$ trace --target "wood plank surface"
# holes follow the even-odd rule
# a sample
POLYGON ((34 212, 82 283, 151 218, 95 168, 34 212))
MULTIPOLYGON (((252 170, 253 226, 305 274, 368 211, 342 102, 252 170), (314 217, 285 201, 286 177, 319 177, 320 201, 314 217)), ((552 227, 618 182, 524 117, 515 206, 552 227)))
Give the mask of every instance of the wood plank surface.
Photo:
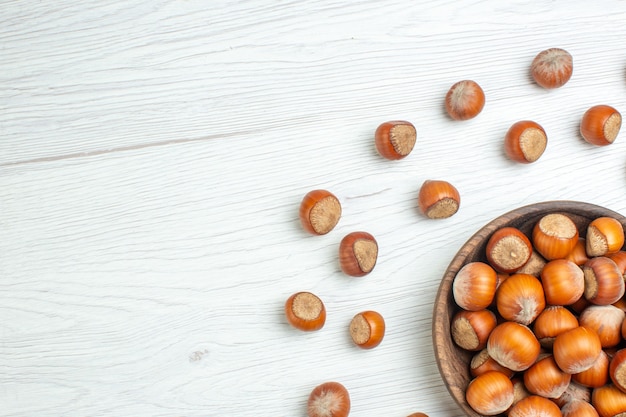
POLYGON ((443 272, 458 249, 479 227, 506 211, 538 201, 578 199, 626 214, 626 141, 621 134, 612 146, 595 147, 584 142, 578 132, 581 115, 593 104, 609 104, 626 112, 626 8, 622 2, 442 1, 264 1, 136 0, 39 2, 9 0, 0 5, 0 416, 306 416, 306 398, 315 385, 331 379, 344 383, 352 395, 352 416, 404 416, 420 410, 433 417, 463 415, 448 394, 435 364, 431 335, 433 301, 443 272), (332 190, 342 202, 343 215, 336 229, 324 236, 306 235, 298 221, 298 206, 305 193, 317 187, 332 190), (503 137, 510 124, 523 118, 538 121, 548 132, 548 149, 538 162, 528 165, 513 164, 503 154, 503 137), (354 230, 366 230, 377 238, 381 250, 375 270, 364 278, 349 278, 339 270, 337 254, 340 238, 354 230), (549 47, 565 47, 574 57, 574 76, 562 89, 548 91, 536 86, 528 73, 534 55, 549 47), (415 197, 425 179, 445 179, 455 184, 462 196, 461 210, 450 219, 432 222, 418 212, 415 197), (376 153, 372 134, 379 123, 396 118, 414 122, 419 136, 414 151, 402 161, 386 161, 376 153), (303 290, 314 291, 327 305, 328 321, 320 332, 302 333, 287 325, 282 306, 290 294, 303 290), (477 119, 454 123, 442 110, 446 90, 460 79, 474 79, 484 88, 488 103, 477 119), (378 348, 365 352, 352 345, 346 330, 351 317, 365 309, 376 309, 387 319, 387 336, 378 348))

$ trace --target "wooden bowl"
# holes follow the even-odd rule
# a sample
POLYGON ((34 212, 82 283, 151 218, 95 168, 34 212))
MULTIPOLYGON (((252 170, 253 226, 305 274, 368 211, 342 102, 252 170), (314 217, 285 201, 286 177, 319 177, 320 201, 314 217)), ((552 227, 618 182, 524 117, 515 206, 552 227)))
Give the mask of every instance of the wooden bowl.
POLYGON ((473 261, 487 262, 485 253, 487 241, 493 232, 503 227, 508 226, 516 227, 530 237, 535 223, 543 216, 550 213, 562 213, 567 215, 577 224, 581 238, 585 237, 587 226, 594 218, 605 216, 609 216, 619 220, 626 230, 626 217, 614 211, 588 203, 572 201, 550 201, 530 205, 515 209, 493 220, 476 232, 460 249, 450 263, 442 279, 436 298, 433 312, 432 335, 436 360, 440 373, 449 392, 456 402, 469 417, 481 417, 468 404, 465 399, 465 390, 471 378, 469 371, 469 363, 475 352, 469 352, 456 346, 451 337, 450 330, 451 319, 459 309, 454 301, 452 291, 452 282, 458 271, 466 264, 473 261))

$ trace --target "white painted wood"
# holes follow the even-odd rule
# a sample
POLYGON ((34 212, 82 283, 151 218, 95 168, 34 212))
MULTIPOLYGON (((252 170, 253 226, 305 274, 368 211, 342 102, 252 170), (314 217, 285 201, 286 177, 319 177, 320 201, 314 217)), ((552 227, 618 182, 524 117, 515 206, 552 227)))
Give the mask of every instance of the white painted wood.
POLYGON ((1 416, 304 416, 306 399, 312 387, 327 380, 341 380, 352 392, 353 416, 404 416, 420 410, 434 416, 462 415, 447 393, 435 366, 430 336, 432 303, 443 271, 458 248, 485 222, 518 206, 553 199, 582 200, 626 212, 624 146, 620 138, 610 147, 594 148, 579 138, 578 121, 587 107, 600 102, 626 109, 624 42, 626 11, 622 2, 371 1, 341 2, 155 0, 26 2, 5 0, 0 8, 0 396, 1 416), (330 188, 342 201, 344 214, 337 228, 326 236, 310 237, 302 231, 296 214, 301 197, 312 188, 330 188), (548 130, 549 148, 537 163, 523 167, 509 162, 502 153, 502 138, 509 125, 520 119, 535 119, 548 130), (375 271, 360 280, 344 277, 337 265, 337 244, 346 233, 365 229, 377 237, 381 252, 375 271), (532 83, 527 69, 536 52, 551 46, 565 47, 575 56, 574 76, 562 90, 544 91, 532 83), (432 178, 449 179, 462 193, 462 209, 450 220, 428 221, 417 213, 416 196, 422 181, 432 178), (372 135, 378 123, 390 119, 411 119, 418 128, 418 144, 409 158, 391 163, 376 155, 372 135), (324 330, 307 335, 289 328, 282 314, 283 303, 291 292, 312 290, 325 300, 329 315, 324 330), (479 118, 455 123, 443 114, 442 100, 449 85, 464 78, 476 79, 485 89, 488 103, 479 118), (350 317, 364 309, 378 309, 388 321, 386 340, 375 350, 361 352, 350 344, 346 331, 350 317))

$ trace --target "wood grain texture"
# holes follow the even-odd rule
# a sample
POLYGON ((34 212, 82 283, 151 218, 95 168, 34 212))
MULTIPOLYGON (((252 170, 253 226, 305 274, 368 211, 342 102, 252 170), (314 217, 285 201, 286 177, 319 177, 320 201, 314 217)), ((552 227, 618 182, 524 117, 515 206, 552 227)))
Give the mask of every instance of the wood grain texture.
POLYGON ((585 143, 578 134, 579 119, 588 107, 601 102, 626 109, 623 44, 626 13, 620 1, 550 3, 477 1, 408 2, 399 0, 348 2, 333 0, 310 2, 159 0, 38 2, 4 1, 0 15, 0 318, 0 416, 142 416, 305 415, 305 400, 313 387, 327 380, 339 380, 351 391, 353 416, 404 416, 420 410, 432 416, 463 416, 445 388, 435 361, 431 337, 432 307, 442 275, 458 249, 479 227, 515 207, 546 200, 579 200, 626 212, 624 142, 619 136, 613 145, 599 149, 585 143), (299 227, 298 206, 306 191, 327 187, 342 201, 343 216, 336 228, 326 236, 310 236, 299 227), (549 147, 538 162, 525 167, 505 158, 501 141, 509 125, 520 119, 534 119, 546 129, 549 147), (377 266, 366 278, 350 278, 341 273, 337 258, 340 238, 356 229, 371 233, 380 245, 377 266), (555 45, 569 50, 574 58, 574 76, 559 90, 545 91, 532 83, 527 69, 536 52, 555 45), (449 180, 463 196, 459 212, 450 219, 432 222, 419 214, 415 200, 422 181, 435 178, 449 180), (323 299, 328 311, 326 327, 306 335, 289 327, 282 313, 284 301, 295 291, 311 290, 323 299), (442 100, 450 84, 470 77, 484 88, 488 103, 477 119, 457 124, 445 116, 442 100), (411 120, 419 133, 413 153, 401 161, 386 161, 376 153, 372 134, 381 121, 411 120), (374 308, 386 318, 387 334, 380 346, 366 353, 352 346, 346 329, 354 313, 374 308))

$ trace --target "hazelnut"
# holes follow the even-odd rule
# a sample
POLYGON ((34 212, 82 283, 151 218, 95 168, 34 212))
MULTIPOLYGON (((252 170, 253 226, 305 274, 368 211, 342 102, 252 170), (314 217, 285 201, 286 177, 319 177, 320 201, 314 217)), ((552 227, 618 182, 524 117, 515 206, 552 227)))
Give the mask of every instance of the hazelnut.
POLYGON ((326 318, 326 312, 325 307, 321 299, 314 294, 307 292, 298 292, 289 297, 285 304, 285 314, 289 323, 294 327, 300 330, 307 331, 313 331, 321 329, 324 326, 326 318))
POLYGON ((550 48, 539 53, 532 62, 531 67, 531 74, 536 83, 542 87, 549 89, 558 88, 564 85, 571 77, 573 69, 573 60, 571 54, 564 50, 559 48, 550 48))
POLYGON ((522 163, 531 163, 537 161, 544 152, 547 146, 547 136, 545 131, 540 125, 533 121, 524 120, 515 123, 510 127, 505 136, 505 152, 511 160, 522 163))
POLYGON ((329 233, 337 224, 341 215, 341 204, 335 195, 326 190, 313 190, 306 194, 300 204, 299 215, 303 228, 310 233, 318 235, 323 235, 329 233))
POLYGON ((482 110, 485 104, 485 95, 481 87, 475 81, 469 80, 464 80, 456 83, 449 89, 445 98, 445 108, 450 117, 455 120, 467 120, 476 117, 482 110))
POLYGON ((364 311, 354 316, 350 324, 349 329, 352 340, 359 347, 365 349, 371 349, 377 346, 382 342, 385 332, 385 321, 381 314, 375 311, 364 311))
POLYGON ((434 219, 442 219, 450 217, 458 211, 460 204, 460 195, 458 191, 453 185, 446 181, 440 180, 426 180, 421 186, 418 197, 418 204, 421 212, 429 218, 434 219))
POLYGON ((375 142, 377 150, 382 157, 392 160, 398 160, 406 157, 412 150, 416 142, 416 129, 412 123, 405 121, 390 121, 381 124, 376 130, 375 135, 375 142))
POLYGON ((374 268, 377 262, 378 250, 378 246, 377 242, 373 236, 366 232, 361 231, 350 233, 344 237, 340 243, 339 254, 340 266, 343 272, 350 276, 359 277, 369 274, 374 268))
POLYGON ((622 118, 620 113, 613 107, 606 105, 597 105, 588 109, 584 114, 581 121, 580 128, 581 135, 588 143, 599 146, 605 146, 613 143, 616 139, 621 128, 622 118))

